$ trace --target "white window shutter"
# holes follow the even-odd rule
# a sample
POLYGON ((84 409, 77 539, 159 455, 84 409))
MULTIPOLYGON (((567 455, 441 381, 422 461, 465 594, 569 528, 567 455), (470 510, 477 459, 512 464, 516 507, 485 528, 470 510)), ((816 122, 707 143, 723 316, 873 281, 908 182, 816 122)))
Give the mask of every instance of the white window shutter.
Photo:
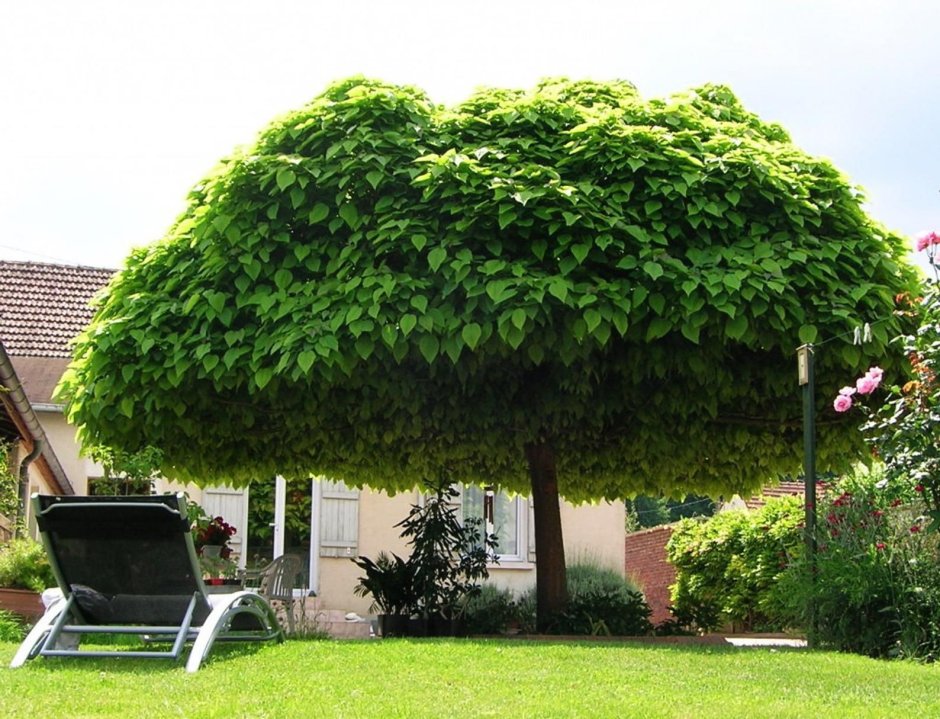
POLYGON ((238 489, 227 486, 214 486, 204 488, 201 506, 210 517, 221 516, 229 524, 235 527, 236 533, 229 540, 229 544, 243 567, 244 559, 242 550, 248 529, 248 488, 238 489))
POLYGON ((321 480, 321 502, 320 557, 352 557, 357 555, 358 538, 359 490, 347 488, 343 481, 321 480))

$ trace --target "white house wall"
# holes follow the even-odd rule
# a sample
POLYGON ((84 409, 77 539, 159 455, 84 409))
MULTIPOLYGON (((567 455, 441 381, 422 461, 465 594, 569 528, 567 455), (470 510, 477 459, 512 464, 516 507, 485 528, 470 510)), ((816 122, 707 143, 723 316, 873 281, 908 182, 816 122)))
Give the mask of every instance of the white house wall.
MULTIPOLYGON (((587 561, 624 573, 624 527, 625 511, 623 502, 588 504, 575 506, 563 501, 561 512, 567 562, 587 561)), ((394 526, 406 516, 412 504, 418 501, 417 491, 401 493, 391 497, 385 493, 364 489, 360 496, 358 554, 375 559, 380 551, 392 552, 408 557, 407 543, 399 537, 400 529, 394 526)), ((324 608, 368 613, 371 599, 355 596, 353 590, 362 571, 346 558, 321 557, 319 605, 324 608)), ((518 595, 535 585, 535 563, 527 561, 501 563, 491 568, 489 581, 498 586, 509 589, 518 595)))

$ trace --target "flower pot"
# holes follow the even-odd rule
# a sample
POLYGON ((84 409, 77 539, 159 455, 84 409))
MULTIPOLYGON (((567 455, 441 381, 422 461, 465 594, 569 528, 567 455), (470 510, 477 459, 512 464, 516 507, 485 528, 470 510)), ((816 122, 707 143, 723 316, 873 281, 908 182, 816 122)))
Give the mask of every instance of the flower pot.
POLYGON ((214 559, 219 559, 221 556, 222 545, 204 545, 201 549, 201 556, 214 559))
POLYGON ((43 614, 44 610, 39 593, 29 590, 18 589, 0 588, 0 608, 17 614, 30 620, 38 619, 43 614))
POLYGON ((446 617, 440 614, 433 614, 428 617, 427 624, 427 636, 436 637, 450 637, 461 636, 463 632, 462 623, 458 618, 452 617, 446 617))
POLYGON ((412 636, 409 632, 409 623, 412 621, 408 615, 400 614, 383 614, 378 617, 379 632, 382 637, 395 637, 412 636))

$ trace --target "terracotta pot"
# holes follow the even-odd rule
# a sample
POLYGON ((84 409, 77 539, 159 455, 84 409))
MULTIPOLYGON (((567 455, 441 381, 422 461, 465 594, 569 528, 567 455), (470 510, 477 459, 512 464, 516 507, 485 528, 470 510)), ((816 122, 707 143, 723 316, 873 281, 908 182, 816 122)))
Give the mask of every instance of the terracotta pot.
POLYGON ((43 614, 44 610, 39 593, 29 590, 0 588, 0 608, 17 614, 31 620, 37 619, 43 614))

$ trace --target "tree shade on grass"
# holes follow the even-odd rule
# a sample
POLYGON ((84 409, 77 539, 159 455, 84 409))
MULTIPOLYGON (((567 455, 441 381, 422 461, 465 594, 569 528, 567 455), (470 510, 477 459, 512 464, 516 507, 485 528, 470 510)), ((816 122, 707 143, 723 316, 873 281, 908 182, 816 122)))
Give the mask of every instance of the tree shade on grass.
MULTIPOLYGON (((557 494, 576 500, 651 494, 748 492, 770 475, 798 467, 800 432, 793 352, 800 343, 830 339, 871 321, 873 340, 866 351, 890 368, 898 361, 887 340, 900 329, 892 310, 894 294, 917 287, 901 241, 865 216, 859 193, 828 163, 794 148, 784 130, 747 112, 727 87, 709 85, 663 100, 643 100, 629 83, 546 80, 530 91, 482 90, 452 109, 434 105, 417 89, 355 78, 336 83, 306 106, 274 121, 251 146, 234 153, 191 191, 188 208, 161 242, 133 253, 104 296, 63 383, 69 414, 85 442, 133 451, 150 444, 164 451, 164 472, 187 480, 244 484, 259 474, 324 475, 396 491, 444 475, 458 481, 496 483, 535 497, 539 613, 557 612, 564 604, 564 560, 557 494)), ((863 359, 860 348, 841 342, 818 357, 820 397, 829 397, 863 359)), ((856 442, 851 424, 828 424, 822 403, 821 462, 849 459, 856 442)))

